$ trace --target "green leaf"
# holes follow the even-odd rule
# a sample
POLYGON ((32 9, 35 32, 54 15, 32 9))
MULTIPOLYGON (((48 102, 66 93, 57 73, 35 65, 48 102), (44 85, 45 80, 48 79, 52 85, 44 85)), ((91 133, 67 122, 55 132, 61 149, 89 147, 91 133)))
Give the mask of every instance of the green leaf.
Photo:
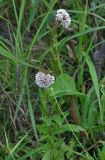
POLYGON ((63 121, 63 120, 60 115, 55 115, 54 114, 53 119, 60 127, 62 125, 63 121))
POLYGON ((98 81, 96 71, 92 61, 90 57, 87 55, 86 58, 86 62, 89 68, 89 69, 92 79, 95 91, 97 96, 100 109, 100 116, 102 122, 103 120, 103 111, 101 106, 100 93, 98 81))
POLYGON ((7 0, 3 1, 5 0, 0 0, 0 6, 1 8, 6 5, 11 3, 10 0, 7 0))
POLYGON ((96 72, 95 68, 89 56, 86 56, 86 62, 89 68, 89 69, 92 79, 94 85, 95 91, 100 105, 100 97, 99 86, 96 72))
POLYGON ((84 131, 84 129, 79 126, 72 124, 68 125, 63 125, 62 127, 58 128, 59 127, 52 129, 52 132, 54 135, 57 134, 63 133, 69 131, 73 132, 71 131, 76 132, 84 131))
POLYGON ((61 74, 63 75, 58 76, 53 86, 55 96, 59 96, 58 97, 66 95, 72 95, 83 96, 84 94, 77 91, 74 80, 72 79, 73 78, 65 74, 61 74))
POLYGON ((42 160, 50 160, 51 151, 50 150, 46 152, 42 160))
POLYGON ((99 154, 100 156, 100 160, 105 160, 105 146, 101 149, 103 150, 99 152, 101 153, 99 154))
POLYGON ((4 0, 0 0, 0 3, 4 2, 2 1, 4 0))
POLYGON ((31 0, 30 10, 29 14, 29 18, 28 29, 29 30, 31 25, 34 20, 35 15, 37 12, 37 11, 39 4, 40 1, 38 0, 31 0))

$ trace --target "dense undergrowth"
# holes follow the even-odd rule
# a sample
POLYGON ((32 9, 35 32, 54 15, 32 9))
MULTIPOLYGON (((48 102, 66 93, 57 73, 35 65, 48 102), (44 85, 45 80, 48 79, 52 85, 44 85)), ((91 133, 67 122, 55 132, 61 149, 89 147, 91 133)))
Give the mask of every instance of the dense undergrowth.
POLYGON ((104 45, 102 50, 98 49, 105 43, 104 39, 105 21, 105 5, 104 0, 29 0, 0 0, 0 160, 78 160, 105 160, 105 90, 104 67, 104 45), (40 71, 55 76, 55 81, 53 85, 47 89, 42 89, 37 86, 35 82, 35 74, 40 71), (55 22, 56 11, 61 8, 66 9, 71 17, 71 24, 69 29, 64 29, 55 22), (97 57, 93 56, 96 51, 99 53, 97 57))

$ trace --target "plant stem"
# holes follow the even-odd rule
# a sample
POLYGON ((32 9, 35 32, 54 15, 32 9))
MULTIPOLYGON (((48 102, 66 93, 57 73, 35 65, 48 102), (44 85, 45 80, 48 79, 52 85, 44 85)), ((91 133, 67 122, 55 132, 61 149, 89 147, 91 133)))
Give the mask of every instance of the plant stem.
POLYGON ((54 97, 56 103, 61 113, 64 118, 67 125, 68 125, 68 129, 69 127, 77 141, 82 148, 86 154, 86 158, 89 160, 90 160, 89 155, 86 150, 81 143, 73 130, 65 116, 60 107, 54 93, 53 88, 51 88, 52 93, 54 97))
MULTIPOLYGON (((80 125, 79 122, 78 115, 77 117, 76 109, 74 101, 73 96, 70 96, 71 108, 74 120, 74 121, 76 125, 80 125)), ((82 131, 81 133, 80 131, 81 136, 87 137, 87 136, 86 132, 82 131)))
POLYGON ((46 108, 48 116, 49 118, 50 114, 50 109, 48 103, 48 95, 46 93, 46 108))
POLYGON ((53 46, 56 46, 52 48, 54 48, 54 52, 56 56, 57 60, 57 68, 61 74, 63 74, 63 70, 60 58, 60 54, 57 46, 58 42, 57 28, 54 28, 52 35, 54 35, 53 38, 53 46))
POLYGON ((71 108, 74 120, 75 124, 78 125, 79 125, 79 121, 77 116, 76 109, 74 102, 73 96, 70 96, 71 108))

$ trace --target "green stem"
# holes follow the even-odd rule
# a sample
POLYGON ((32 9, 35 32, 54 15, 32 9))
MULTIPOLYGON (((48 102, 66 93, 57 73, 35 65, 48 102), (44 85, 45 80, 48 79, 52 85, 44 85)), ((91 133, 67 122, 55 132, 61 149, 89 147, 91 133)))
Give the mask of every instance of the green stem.
POLYGON ((52 33, 53 39, 53 44, 54 48, 53 46, 54 50, 55 55, 56 53, 57 62, 57 66, 61 74, 63 74, 62 64, 61 64, 59 51, 57 46, 58 42, 57 36, 58 37, 56 28, 55 27, 52 33))
POLYGON ((54 97, 56 103, 62 115, 63 116, 66 123, 72 132, 77 141, 87 155, 88 160, 90 160, 89 155, 88 153, 79 140, 74 132, 72 128, 68 122, 66 118, 59 105, 56 98, 52 87, 51 90, 54 97))
POLYGON ((48 117, 50 116, 50 109, 48 103, 48 95, 46 93, 46 106, 48 117))

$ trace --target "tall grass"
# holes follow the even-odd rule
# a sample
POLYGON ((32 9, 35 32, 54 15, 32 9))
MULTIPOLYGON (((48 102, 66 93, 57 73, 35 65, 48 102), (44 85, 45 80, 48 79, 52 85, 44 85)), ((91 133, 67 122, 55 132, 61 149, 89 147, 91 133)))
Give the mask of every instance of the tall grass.
POLYGON ((105 101, 104 80, 104 74, 99 81, 97 75, 93 61, 92 56, 95 50, 102 44, 104 44, 104 38, 105 20, 104 13, 105 5, 103 1, 104 0, 96 1, 85 0, 87 1, 77 0, 72 1, 66 0, 61 2, 56 0, 52 1, 44 0, 40 1, 16 0, 6 1, 0 0, 0 31, 1 35, 0 36, 0 160, 26 160, 30 159, 35 160, 69 160, 82 159, 95 160, 97 159, 104 160, 105 155, 104 128, 105 127, 104 120, 105 111, 104 108, 105 101), (47 90, 41 89, 35 84, 35 75, 38 71, 47 72, 55 76, 56 80, 53 86, 47 90), (71 28, 70 30, 66 30, 61 27, 58 27, 55 21, 56 9, 63 8, 69 12, 72 19, 71 28), (100 34, 101 40, 96 36, 100 34), (50 116, 49 116, 47 108, 50 112, 50 116))

